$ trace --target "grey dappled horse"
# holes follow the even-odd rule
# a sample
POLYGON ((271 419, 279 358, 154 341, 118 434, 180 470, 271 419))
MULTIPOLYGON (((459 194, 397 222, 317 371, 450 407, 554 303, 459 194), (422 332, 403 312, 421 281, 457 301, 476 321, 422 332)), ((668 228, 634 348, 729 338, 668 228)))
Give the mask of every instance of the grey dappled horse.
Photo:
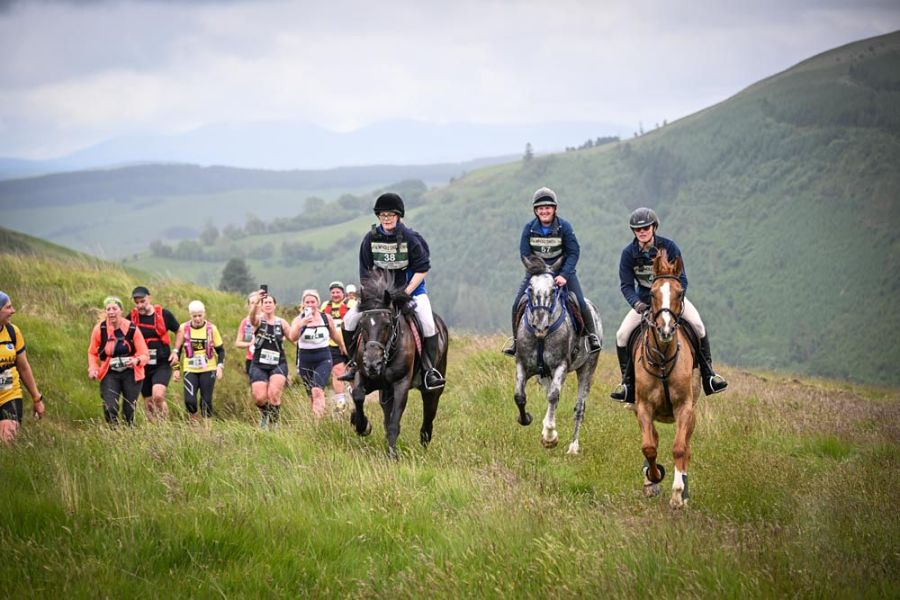
MULTIPOLYGON (((545 448, 554 448, 558 442, 555 414, 562 386, 569 371, 576 371, 578 380, 578 393, 575 407, 573 437, 568 449, 568 454, 579 454, 579 433, 584 414, 585 401, 590 391, 593 375, 597 365, 599 353, 589 354, 586 340, 577 334, 575 325, 566 307, 569 300, 564 298, 564 291, 555 286, 553 273, 561 266, 562 258, 549 267, 539 257, 524 257, 523 261, 530 279, 526 294, 526 308, 519 322, 516 335, 516 382, 514 399, 519 411, 518 422, 523 426, 531 424, 532 417, 526 410, 526 382, 535 375, 547 393, 548 407, 543 423, 541 442, 545 448)), ((602 325, 596 306, 586 300, 591 313, 583 318, 595 318, 597 336, 602 340, 602 325)))

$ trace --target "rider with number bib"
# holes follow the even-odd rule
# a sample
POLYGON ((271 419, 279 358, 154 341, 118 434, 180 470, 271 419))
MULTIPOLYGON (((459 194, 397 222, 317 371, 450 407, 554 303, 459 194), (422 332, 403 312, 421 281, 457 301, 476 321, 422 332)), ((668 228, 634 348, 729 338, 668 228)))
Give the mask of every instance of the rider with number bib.
MULTIPOLYGON (((672 240, 656 235, 660 220, 652 209, 641 207, 632 212, 628 223, 635 238, 622 251, 619 268, 620 288, 626 301, 631 307, 616 334, 617 355, 623 378, 622 383, 609 395, 615 401, 634 404, 634 371, 627 348, 630 335, 640 324, 642 316, 651 305, 652 265, 659 249, 665 249, 670 262, 682 256, 679 247, 672 240)), ((700 354, 698 360, 704 392, 708 395, 723 391, 729 385, 723 377, 715 373, 712 364, 710 347, 705 327, 696 308, 685 296, 681 318, 689 323, 698 336, 700 354)), ((685 268, 679 278, 685 294, 688 286, 685 268)))
MULTIPOLYGON (((406 226, 402 221, 405 211, 403 199, 395 193, 383 193, 377 199, 373 211, 379 217, 380 225, 374 225, 364 238, 360 246, 359 265, 360 281, 364 282, 375 268, 385 269, 393 278, 395 287, 402 288, 415 299, 415 312, 422 329, 423 343, 423 383, 427 389, 435 389, 445 386, 444 376, 434 367, 437 363, 438 339, 434 318, 426 289, 425 278, 430 268, 430 252, 427 243, 419 233, 406 226)), ((361 314, 354 305, 345 315, 342 329, 346 348, 352 360, 355 347, 352 340, 361 314)), ((356 365, 351 362, 345 374, 338 378, 343 381, 352 381, 356 373, 356 365)))
MULTIPOLYGON (((601 350, 601 342, 596 333, 594 320, 585 300, 576 272, 576 267, 580 253, 580 247, 571 224, 557 215, 558 203, 556 193, 547 187, 542 187, 533 194, 532 200, 535 217, 524 226, 520 241, 520 254, 523 258, 530 255, 541 257, 548 266, 564 256, 563 265, 555 276, 555 282, 558 287, 566 286, 576 296, 583 319, 590 352, 595 353, 601 350)), ((513 341, 511 346, 502 351, 513 357, 516 351, 517 315, 519 303, 528 288, 530 277, 526 274, 513 301, 512 310, 513 341)))

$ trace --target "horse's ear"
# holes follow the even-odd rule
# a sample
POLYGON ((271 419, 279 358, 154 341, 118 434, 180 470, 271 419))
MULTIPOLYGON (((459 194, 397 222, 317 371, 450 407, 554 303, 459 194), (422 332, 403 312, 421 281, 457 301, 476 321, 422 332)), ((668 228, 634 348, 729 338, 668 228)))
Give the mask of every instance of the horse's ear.
POLYGON ((652 271, 654 275, 658 275, 662 274, 666 272, 667 260, 667 253, 664 247, 657 251, 657 255, 653 258, 652 271))
POLYGON ((384 298, 384 306, 387 307, 391 306, 392 300, 391 295, 389 290, 385 290, 383 298, 384 298))
POLYGON ((683 264, 682 257, 678 255, 672 263, 673 267, 673 275, 680 276, 683 272, 683 264))
POLYGON ((548 268, 548 272, 555 273, 560 269, 564 261, 565 256, 561 256, 558 260, 551 264, 548 268))

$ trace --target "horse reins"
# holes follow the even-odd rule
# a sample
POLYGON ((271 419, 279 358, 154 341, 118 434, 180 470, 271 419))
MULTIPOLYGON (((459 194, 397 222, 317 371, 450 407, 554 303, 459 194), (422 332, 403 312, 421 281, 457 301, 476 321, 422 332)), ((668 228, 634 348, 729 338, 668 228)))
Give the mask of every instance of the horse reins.
POLYGON ((390 363, 396 349, 396 342, 399 328, 397 326, 399 318, 400 312, 387 309, 369 309, 360 313, 361 317, 378 313, 388 313, 391 317, 391 332, 386 345, 376 340, 366 340, 364 345, 372 344, 381 350, 386 364, 390 363))
MULTIPOLYGON (((649 310, 642 315, 642 326, 645 330, 641 359, 649 367, 657 371, 646 369, 651 375, 661 380, 663 384, 666 402, 671 404, 668 382, 668 378, 680 352, 680 343, 675 339, 676 348, 674 354, 670 357, 666 357, 665 353, 659 350, 659 327, 656 322, 659 316, 667 312, 675 319, 675 325, 672 332, 674 338, 681 323, 683 308, 682 304, 682 313, 676 313, 668 308, 662 308, 651 315, 649 310), (645 333, 648 329, 652 331, 657 344, 651 347, 649 336, 645 333)), ((652 279, 672 279, 680 281, 679 277, 672 275, 659 275, 652 279)))

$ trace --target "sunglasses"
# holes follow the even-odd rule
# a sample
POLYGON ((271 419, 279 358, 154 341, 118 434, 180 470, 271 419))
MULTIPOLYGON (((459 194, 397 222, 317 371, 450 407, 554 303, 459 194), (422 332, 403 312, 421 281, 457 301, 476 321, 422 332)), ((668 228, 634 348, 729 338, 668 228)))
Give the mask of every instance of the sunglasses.
POLYGON ((651 225, 647 225, 642 227, 637 227, 631 229, 636 232, 640 232, 652 229, 652 223, 651 225))

